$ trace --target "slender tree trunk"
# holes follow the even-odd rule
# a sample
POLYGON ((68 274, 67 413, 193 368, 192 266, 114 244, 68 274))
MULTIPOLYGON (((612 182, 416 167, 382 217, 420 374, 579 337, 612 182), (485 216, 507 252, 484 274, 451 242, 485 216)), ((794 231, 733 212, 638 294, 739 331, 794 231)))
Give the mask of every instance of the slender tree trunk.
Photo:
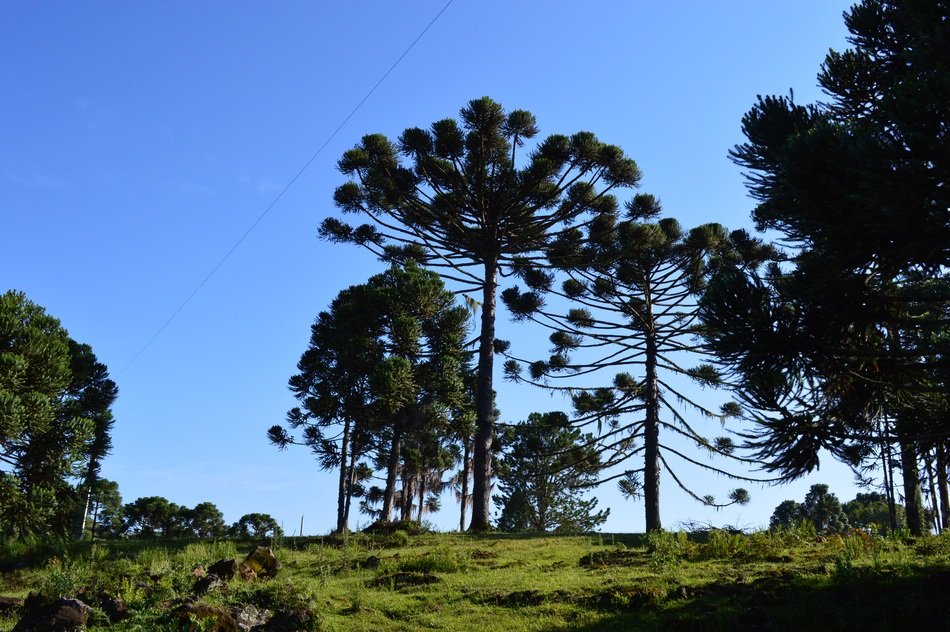
POLYGON ((344 423, 343 435, 341 447, 339 480, 338 487, 338 504, 336 533, 342 534, 346 532, 348 527, 346 517, 348 465, 348 454, 351 430, 351 421, 347 418, 344 423))
MULTIPOLYGON (((900 451, 906 519, 910 533, 915 536, 923 535, 924 531, 923 524, 923 515, 917 454, 914 444, 908 440, 901 438, 900 443, 900 451)), ((904 433, 899 431, 899 436, 903 437, 904 433)))
POLYGON ((924 462, 926 470, 928 482, 927 490, 929 493, 932 516, 932 526, 935 532, 939 533, 941 529, 941 515, 937 497, 935 477, 933 463, 933 455, 931 451, 927 450, 924 456, 924 462))
POLYGON ((881 455, 883 463, 883 471, 885 490, 888 506, 890 526, 890 533, 895 533, 898 527, 897 523, 896 502, 894 490, 894 485, 893 466, 891 456, 891 445, 884 437, 888 436, 890 432, 889 423, 885 417, 881 422, 881 434, 882 438, 881 447, 881 455))
POLYGON ((77 538, 78 540, 82 540, 84 533, 93 491, 93 484, 91 476, 87 481, 85 497, 83 505, 83 509, 78 529, 77 538))
POLYGON ((418 515, 418 522, 421 526, 423 520, 424 506, 425 485, 425 481, 424 476, 420 473, 418 483, 418 499, 419 503, 417 515, 418 515))
POLYGON ((948 490, 948 467, 946 446, 940 443, 937 447, 936 462, 938 493, 940 499, 941 517, 942 520, 941 525, 942 530, 950 529, 950 490, 948 490))
POLYGON ((380 519, 386 522, 391 522, 393 510, 395 502, 395 496, 397 476, 401 448, 402 422, 397 420, 394 427, 387 471, 386 487, 385 487, 383 504, 380 519))
POLYGON ((98 525, 98 519, 101 503, 94 503, 93 506, 92 518, 91 531, 91 540, 95 542, 96 532, 95 530, 98 525))
POLYGON ((473 498, 472 520, 469 530, 476 531, 486 531, 490 529, 490 495, 492 474, 492 455, 491 451, 494 435, 493 410, 494 406, 493 373, 497 280, 497 259, 489 258, 485 262, 481 328, 480 334, 476 402, 476 433, 474 445, 473 498))
POLYGON ((645 461, 644 482, 646 532, 662 529, 660 515, 660 475, 659 452, 659 390, 657 372, 657 347, 654 333, 650 331, 647 336, 645 365, 646 377, 646 417, 644 427, 644 457, 645 461))
POLYGON ((354 486, 356 482, 356 466, 357 452, 355 444, 350 446, 350 462, 348 466, 348 485, 347 483, 343 523, 348 531, 349 518, 354 486))
POLYGON ((464 444, 463 451, 463 459, 461 489, 460 532, 465 531, 466 511, 468 503, 468 491, 470 464, 470 444, 468 438, 463 439, 464 444))
POLYGON ((414 496, 414 477, 403 471, 402 476, 402 491, 400 499, 400 521, 407 522, 411 520, 412 504, 414 496))

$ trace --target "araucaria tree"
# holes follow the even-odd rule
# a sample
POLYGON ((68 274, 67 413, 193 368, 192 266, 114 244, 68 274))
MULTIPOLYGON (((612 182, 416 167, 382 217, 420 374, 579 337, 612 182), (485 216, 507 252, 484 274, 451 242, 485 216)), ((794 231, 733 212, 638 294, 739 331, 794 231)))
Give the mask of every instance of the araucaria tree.
POLYGON ((855 466, 871 457, 882 462, 887 480, 892 443, 899 447, 908 525, 913 533, 923 532, 918 467, 921 454, 946 447, 948 429, 939 394, 945 389, 950 297, 947 269, 950 264, 950 190, 950 6, 944 1, 864 0, 844 15, 853 49, 828 53, 818 79, 829 98, 825 103, 803 107, 789 97, 763 97, 742 120, 747 141, 731 151, 734 161, 747 170, 749 190, 759 203, 752 213, 758 229, 779 231, 789 262, 761 276, 746 268, 725 269, 712 283, 703 311, 712 344, 742 386, 741 392, 760 428, 751 441, 775 471, 792 478, 815 468, 822 447, 855 466))
POLYGON ((340 171, 354 179, 336 190, 335 202, 343 212, 366 216, 370 222, 353 228, 336 218, 327 218, 319 228, 323 238, 365 246, 385 260, 417 259, 460 285, 460 291, 480 293, 481 324, 478 340, 477 387, 472 530, 490 529, 491 446, 493 441, 493 367, 497 286, 515 257, 529 257, 540 252, 568 226, 584 225, 601 214, 612 214, 617 206, 609 192, 619 188, 636 186, 640 176, 636 164, 617 147, 604 144, 589 132, 549 136, 528 153, 524 143, 539 134, 534 116, 523 109, 506 112, 501 105, 486 97, 472 101, 460 111, 460 123, 452 119, 437 120, 429 129, 408 128, 395 144, 381 134, 367 135, 339 161, 340 171))
POLYGON ((738 231, 730 237, 719 224, 707 224, 685 232, 674 219, 645 222, 660 213, 659 202, 651 196, 638 194, 628 206, 629 218, 616 224, 603 218, 583 229, 567 230, 546 250, 550 271, 516 265, 515 270, 528 286, 526 292, 514 286, 501 295, 516 319, 529 319, 551 330, 552 355, 546 360, 529 362, 529 377, 523 377, 523 364, 513 357, 505 364, 508 379, 530 381, 537 385, 571 392, 577 417, 576 425, 599 425, 599 448, 608 467, 642 454, 643 467, 629 468, 622 474, 621 488, 626 495, 643 495, 647 531, 660 530, 660 473, 664 469, 683 490, 704 504, 720 506, 748 501, 746 490, 732 490, 729 503, 717 503, 713 497, 693 491, 678 474, 674 459, 735 478, 743 478, 685 452, 674 442, 661 439, 661 434, 684 439, 700 451, 735 461, 745 460, 732 454, 734 446, 728 437, 709 439, 690 416, 725 421, 726 414, 713 411, 688 396, 682 388, 682 377, 695 379, 705 386, 718 385, 719 375, 707 364, 692 368, 683 364, 704 360, 705 349, 697 340, 697 298, 711 262, 730 255, 737 248, 767 256, 768 250, 738 231), (599 371, 619 371, 608 383, 584 384, 579 381, 599 371))
POLYGON ((267 436, 281 448, 296 442, 309 446, 325 469, 340 467, 337 531, 346 531, 352 496, 363 494, 362 483, 373 472, 368 464, 358 464, 359 457, 374 452, 374 462, 386 473, 386 487, 377 492, 382 502, 381 519, 389 521, 397 504, 397 484, 403 482, 399 505, 405 519, 417 494, 421 499, 418 507, 421 515, 428 491, 435 491, 431 473, 450 460, 446 448, 455 421, 469 417, 471 405, 465 382, 469 353, 463 348, 468 329, 468 314, 434 272, 423 270, 410 261, 371 278, 367 283, 342 291, 328 311, 320 314, 313 326, 310 345, 297 366, 301 372, 290 380, 291 389, 303 405, 288 412, 288 428, 273 426, 267 436), (290 431, 302 429, 302 437, 296 440, 290 431))
POLYGON ((498 528, 504 531, 524 531, 539 532, 550 531, 574 533, 592 531, 605 522, 610 510, 596 511, 597 498, 582 498, 595 484, 602 466, 594 437, 574 428, 566 414, 559 412, 530 414, 526 422, 503 428, 500 434, 500 443, 505 446, 499 464, 499 494, 494 497, 500 509, 498 528))
POLYGON ((113 422, 110 407, 118 393, 103 364, 99 363, 89 347, 72 341, 58 321, 20 292, 8 291, 0 296, 0 511, 0 533, 5 537, 53 536, 62 537, 71 532, 81 532, 80 519, 85 522, 90 490, 97 481, 100 463, 110 450, 109 432, 113 422))

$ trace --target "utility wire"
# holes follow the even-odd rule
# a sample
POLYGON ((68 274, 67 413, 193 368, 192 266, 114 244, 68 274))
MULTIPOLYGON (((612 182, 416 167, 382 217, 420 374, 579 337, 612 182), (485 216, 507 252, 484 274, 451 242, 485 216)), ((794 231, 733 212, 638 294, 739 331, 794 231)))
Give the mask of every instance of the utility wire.
POLYGON ((309 159, 296 173, 254 221, 178 307, 119 372, 117 376, 122 375, 148 348, 173 321, 223 265, 250 234, 277 204, 284 195, 295 183, 350 120, 360 109, 422 38, 447 10, 454 0, 449 0, 393 63, 359 102, 318 148, 309 159))

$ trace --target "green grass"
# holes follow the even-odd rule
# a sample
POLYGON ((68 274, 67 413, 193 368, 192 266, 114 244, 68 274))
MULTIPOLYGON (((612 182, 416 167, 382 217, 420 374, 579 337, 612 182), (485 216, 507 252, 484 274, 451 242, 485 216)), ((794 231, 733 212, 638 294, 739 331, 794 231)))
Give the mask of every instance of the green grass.
MULTIPOLYGON (((245 603, 275 611, 294 610, 314 613, 319 630, 633 630, 945 629, 942 595, 950 588, 950 535, 908 539, 871 537, 864 534, 822 537, 806 532, 736 534, 714 531, 703 534, 600 535, 577 537, 448 534, 388 535, 284 539, 276 552, 283 565, 276 579, 251 582, 233 579, 227 589, 201 597, 202 602, 227 609, 245 603)), ((225 558, 242 558, 253 546, 252 542, 117 542, 40 551, 9 550, 0 555, 0 596, 24 596, 32 589, 65 596, 103 594, 125 598, 134 614, 130 620, 109 627, 114 631, 176 629, 168 610, 192 589, 195 568, 225 558)), ((0 631, 12 629, 15 617, 0 620, 0 631)))

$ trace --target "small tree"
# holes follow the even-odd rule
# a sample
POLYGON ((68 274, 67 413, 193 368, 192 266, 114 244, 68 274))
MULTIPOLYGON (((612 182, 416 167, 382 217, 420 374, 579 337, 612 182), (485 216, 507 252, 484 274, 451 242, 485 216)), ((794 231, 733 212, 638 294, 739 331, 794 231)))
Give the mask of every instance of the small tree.
MULTIPOLYGON (((882 535, 889 532, 890 518, 890 505, 885 495, 876 492, 858 493, 854 499, 842 504, 842 509, 846 515, 851 526, 875 532, 882 535)), ((906 520, 903 507, 896 506, 896 520, 898 528, 906 528, 906 520)))
POLYGON ((229 528, 228 533, 231 537, 247 539, 257 539, 269 537, 278 538, 283 535, 283 531, 274 518, 268 514, 262 513, 250 513, 244 515, 235 523, 229 528))
POLYGON ((220 537, 225 535, 227 529, 222 512, 212 502, 201 502, 193 508, 187 511, 187 530, 190 536, 200 538, 207 538, 220 537))
POLYGON ((123 533, 127 533, 140 538, 154 538, 160 536, 167 539, 178 536, 181 531, 180 508, 177 504, 169 502, 166 498, 157 496, 139 498, 123 507, 123 533))
POLYGON ((567 415, 561 412, 551 412, 546 414, 532 413, 524 423, 504 428, 500 434, 499 441, 504 447, 499 464, 499 494, 493 498, 501 508, 498 528, 505 531, 534 531, 583 532, 592 531, 607 519, 610 509, 594 512, 598 503, 597 498, 585 499, 581 496, 596 482, 601 466, 593 435, 584 435, 571 425, 567 415))
POLYGON ((785 500, 776 507, 771 517, 769 526, 771 530, 791 529, 797 526, 802 519, 802 505, 794 500, 785 500))
POLYGON ((92 539, 117 537, 122 531, 122 515, 123 509, 121 497, 117 483, 108 479, 96 478, 90 497, 90 502, 88 530, 92 539))

